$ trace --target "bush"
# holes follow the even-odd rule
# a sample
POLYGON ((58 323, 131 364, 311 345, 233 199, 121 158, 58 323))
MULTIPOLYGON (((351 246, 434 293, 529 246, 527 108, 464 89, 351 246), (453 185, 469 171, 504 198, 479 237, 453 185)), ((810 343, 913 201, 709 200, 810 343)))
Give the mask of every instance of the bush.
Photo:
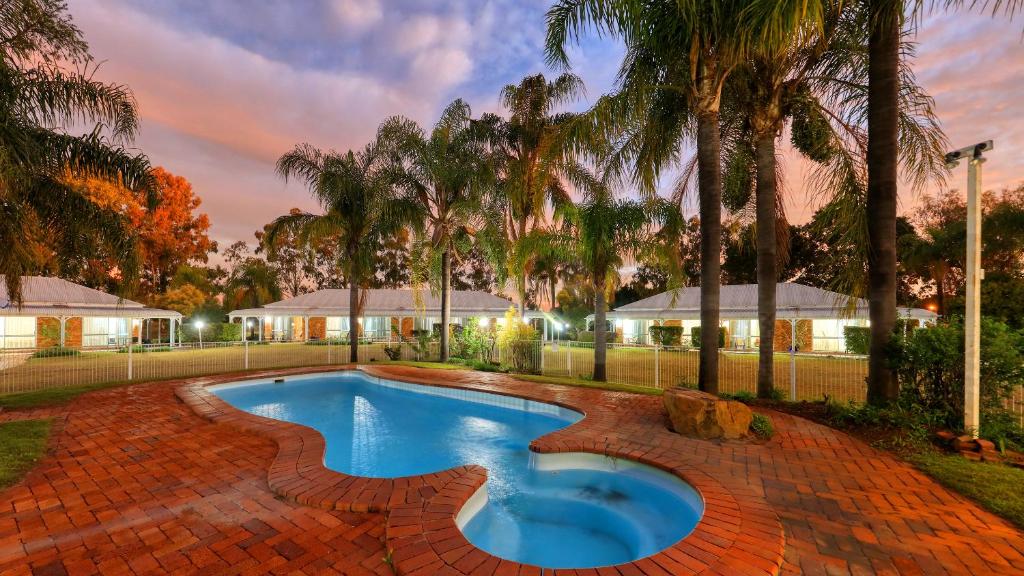
POLYGON ((452 343, 451 356, 475 360, 482 360, 490 358, 494 342, 489 333, 480 329, 478 321, 474 318, 468 318, 463 325, 454 325, 457 329, 452 343))
POLYGON ((593 343, 595 340, 595 335, 593 331, 578 331, 577 336, 577 341, 585 343, 593 343))
POLYGON ((389 360, 396 361, 401 359, 401 344, 393 346, 389 345, 384 346, 383 350, 389 360))
MULTIPOLYGON (((692 346, 696 348, 701 348, 701 326, 695 326, 691 328, 691 338, 692 346)), ((724 327, 719 327, 718 348, 725 348, 727 336, 727 329, 724 327)))
MULTIPOLYGON (((205 324, 202 330, 202 342, 226 342, 241 341, 242 329, 242 323, 218 322, 205 324)), ((199 342, 199 331, 193 326, 192 322, 188 322, 183 327, 181 332, 182 342, 199 342)))
POLYGON ((504 326, 498 331, 497 340, 498 346, 506 353, 506 361, 511 371, 522 373, 538 373, 540 366, 540 341, 536 329, 520 320, 516 315, 514 308, 510 307, 505 316, 504 326))
POLYGON ((847 352, 852 354, 865 355, 869 354, 870 344, 870 328, 858 326, 845 326, 843 330, 845 342, 845 347, 847 352))
MULTIPOLYGON (((961 320, 955 317, 949 322, 910 332, 905 336, 898 334, 893 341, 889 356, 900 383, 901 392, 907 399, 934 413, 943 426, 962 430, 964 405, 964 329, 961 320)), ((982 421, 998 418, 1012 392, 1024 384, 1024 334, 1012 330, 1004 323, 983 317, 980 328, 981 334, 980 403, 982 421)))
POLYGON ((32 358, 46 358, 57 357, 76 356, 80 355, 80 351, 76 349, 64 347, 57 346, 39 350, 32 354, 32 358))
POLYGON ((683 329, 681 326, 650 326, 649 331, 653 343, 663 346, 678 346, 681 344, 683 329))
POLYGON ((753 416, 750 427, 750 431, 756 436, 762 439, 770 439, 774 433, 773 425, 770 418, 760 413, 754 413, 753 416))
MULTIPOLYGON (((150 347, 139 345, 130 346, 132 354, 164 352, 169 352, 173 350, 170 346, 150 347)), ((126 346, 117 350, 118 353, 128 353, 129 348, 126 346)))

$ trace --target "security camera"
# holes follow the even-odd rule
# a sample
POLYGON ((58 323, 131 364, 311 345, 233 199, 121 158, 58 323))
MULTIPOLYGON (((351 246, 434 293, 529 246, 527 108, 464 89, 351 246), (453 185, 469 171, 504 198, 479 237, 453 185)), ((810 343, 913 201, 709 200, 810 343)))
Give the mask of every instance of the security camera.
POLYGON ((960 160, 965 158, 980 159, 983 153, 993 149, 993 143, 991 139, 971 146, 965 147, 955 151, 947 153, 945 156, 946 167, 951 169, 957 166, 960 160))

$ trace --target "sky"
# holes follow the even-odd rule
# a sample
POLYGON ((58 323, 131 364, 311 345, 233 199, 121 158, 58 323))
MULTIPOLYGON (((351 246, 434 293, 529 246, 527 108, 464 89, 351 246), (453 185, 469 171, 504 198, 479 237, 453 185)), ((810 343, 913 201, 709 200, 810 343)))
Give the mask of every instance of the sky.
MULTIPOLYGON (((498 96, 503 86, 540 71, 551 77, 559 72, 544 65, 543 46, 548 0, 310 0, 287 2, 234 0, 70 0, 69 8, 100 66, 97 78, 130 86, 138 103, 141 128, 134 145, 146 153, 152 162, 190 180, 213 224, 209 235, 223 247, 237 240, 254 241, 253 232, 293 207, 318 210, 300 183, 286 183, 273 172, 276 158, 300 142, 341 151, 363 147, 384 119, 400 114, 429 127, 443 108, 457 97, 469 101, 474 113, 501 112, 498 96)), ((996 144, 984 166, 985 188, 996 189, 1024 182, 1024 178, 1024 84, 1024 17, 1012 22, 983 15, 961 13, 928 15, 917 32, 918 52, 914 67, 919 80, 935 99, 938 115, 954 149, 992 138, 996 144)), ((584 79, 588 96, 570 107, 581 110, 612 88, 622 49, 615 41, 590 36, 571 51, 573 71, 584 79)), ((795 224, 807 220, 821 199, 803 185, 806 166, 788 159, 790 179, 787 213, 795 224)), ((964 189, 965 168, 953 171, 947 186, 964 189)), ((917 200, 912 190, 901 191, 901 206, 907 212, 917 200)))

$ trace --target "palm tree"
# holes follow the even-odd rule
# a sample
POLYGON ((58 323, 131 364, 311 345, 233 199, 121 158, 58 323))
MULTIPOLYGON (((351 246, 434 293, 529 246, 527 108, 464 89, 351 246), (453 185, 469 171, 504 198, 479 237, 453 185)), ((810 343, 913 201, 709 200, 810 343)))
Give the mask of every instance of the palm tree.
MULTIPOLYGON (((758 379, 758 396, 769 398, 773 391, 774 336, 779 249, 786 251, 788 236, 781 196, 783 172, 777 161, 776 142, 788 122, 791 126, 791 141, 797 151, 816 165, 815 182, 819 197, 863 196, 864 132, 861 119, 866 108, 867 71, 864 65, 865 35, 865 11, 860 5, 838 2, 827 3, 823 26, 805 25, 788 46, 755 48, 749 60, 738 67, 731 76, 723 108, 725 120, 725 206, 745 210, 752 197, 756 216, 756 233, 760 348, 758 379)), ((900 121, 908 135, 904 144, 920 162, 908 167, 917 181, 924 181, 938 174, 945 141, 931 106, 931 100, 916 84, 908 67, 903 70, 905 79, 899 102, 900 121)), ((860 217, 834 223, 857 231, 860 217)), ((842 292, 860 293, 856 286, 842 286, 842 292)), ((903 46, 906 53, 912 53, 912 46, 903 46)), ((862 271, 848 277, 862 278, 862 271)))
POLYGON ((721 240, 721 150, 719 113, 723 86, 733 70, 755 46, 780 46, 789 42, 792 31, 805 19, 818 22, 821 6, 816 2, 778 4, 775 0, 678 3, 674 0, 635 2, 628 0, 561 0, 549 11, 546 49, 549 63, 569 66, 565 45, 588 26, 624 40, 627 52, 619 73, 619 91, 596 105, 593 126, 581 128, 580 133, 619 140, 618 160, 611 163, 613 174, 616 166, 635 165, 634 180, 649 192, 654 190, 659 171, 676 159, 686 134, 696 132, 701 239, 701 325, 709 328, 702 331, 699 384, 701 390, 718 393, 718 355, 717 330, 719 315, 721 240))
MULTIPOLYGON (((897 400, 899 388, 888 354, 897 319, 897 231, 898 177, 899 167, 914 163, 914 159, 903 146, 906 137, 900 121, 898 104, 903 87, 901 39, 904 33, 904 20, 908 12, 918 17, 924 4, 923 0, 865 0, 869 30, 867 46, 869 72, 867 106, 867 191, 865 205, 868 235, 868 288, 871 334, 868 379, 868 402, 874 404, 883 404, 897 400)), ((967 5, 984 9, 991 7, 993 15, 1001 11, 1013 16, 1024 4, 1019 0, 945 0, 941 3, 950 9, 967 5)))
POLYGON ((75 238, 99 239, 116 258, 123 288, 127 289, 139 272, 139 257, 134 235, 126 219, 113 209, 101 207, 72 182, 77 178, 94 177, 112 180, 127 187, 147 190, 151 206, 157 200, 146 157, 131 154, 120 146, 132 139, 138 126, 133 97, 126 87, 92 80, 91 59, 80 30, 73 25, 62 3, 17 1, 0 4, 0 151, 0 246, 0 278, 5 279, 12 302, 21 303, 20 276, 37 270, 43 257, 54 252, 70 260, 86 256, 91 243, 75 242, 75 238), (66 134, 65 127, 93 123, 97 127, 81 137, 66 134))
POLYGON ((248 257, 237 265, 232 271, 225 284, 225 296, 230 309, 245 307, 257 308, 269 302, 280 300, 282 296, 279 276, 276 270, 261 258, 248 257))
POLYGON ((647 204, 627 199, 616 199, 609 189, 595 178, 584 191, 584 199, 579 203, 572 203, 561 206, 555 216, 563 222, 561 231, 546 238, 537 238, 540 244, 554 247, 538 251, 559 254, 567 260, 578 262, 591 280, 594 293, 594 365, 593 380, 606 382, 607 322, 608 295, 612 286, 609 281, 618 276, 624 257, 635 255, 650 247, 648 242, 652 224, 664 214, 664 203, 655 201, 647 204))
POLYGON ((284 179, 297 178, 303 180, 324 211, 323 215, 296 211, 279 217, 267 227, 263 242, 271 246, 280 235, 290 231, 296 232, 301 242, 307 244, 331 240, 338 242, 339 263, 348 282, 349 294, 349 328, 350 362, 358 362, 358 324, 360 312, 359 289, 373 275, 379 247, 386 239, 399 233, 402 228, 415 223, 415 208, 396 194, 387 177, 388 158, 376 142, 357 152, 322 151, 309 144, 300 144, 277 160, 277 171, 284 179))
MULTIPOLYGON (((567 72, 550 81, 542 74, 525 77, 519 83, 506 85, 501 92, 501 101, 509 113, 508 121, 489 114, 482 116, 480 123, 488 128, 490 144, 498 167, 498 181, 487 214, 491 215, 488 224, 497 231, 490 236, 504 244, 502 253, 523 252, 515 246, 534 230, 544 226, 548 209, 571 201, 566 183, 574 183, 585 174, 585 168, 576 161, 565 129, 576 116, 571 113, 555 113, 556 108, 579 97, 583 92, 583 82, 575 75, 567 72)), ((521 312, 525 304, 529 275, 536 264, 531 257, 526 262, 510 263, 521 312)))
POLYGON ((447 361, 449 353, 449 328, 451 312, 451 274, 453 262, 462 247, 468 250, 468 238, 475 233, 482 199, 494 180, 494 170, 489 157, 485 130, 472 119, 470 106, 460 99, 447 106, 429 134, 414 122, 402 117, 389 118, 380 128, 378 137, 395 161, 390 172, 391 181, 405 191, 404 201, 417 205, 426 218, 429 235, 422 241, 431 257, 417 260, 420 264, 416 277, 423 277, 422 263, 429 262, 440 284, 441 304, 440 361, 447 361))

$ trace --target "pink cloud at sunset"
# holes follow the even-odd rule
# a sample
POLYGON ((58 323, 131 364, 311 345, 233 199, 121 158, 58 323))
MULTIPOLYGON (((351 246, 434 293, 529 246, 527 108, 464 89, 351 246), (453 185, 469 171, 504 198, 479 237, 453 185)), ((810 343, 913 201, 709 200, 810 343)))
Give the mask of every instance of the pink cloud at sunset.
MULTIPOLYGON (((154 162, 191 180, 213 222, 212 236, 223 245, 240 239, 252 242, 252 232, 292 207, 313 208, 307 193, 297 184, 286 185, 274 172, 275 159, 300 141, 342 150, 364 146, 384 118, 400 113, 428 126, 447 103, 460 96, 470 102, 476 112, 497 111, 497 95, 503 85, 539 71, 556 73, 543 65, 544 14, 549 2, 504 0, 495 3, 353 0, 268 6, 243 2, 71 1, 70 9, 101 66, 99 77, 129 85, 138 100, 143 125, 136 143, 154 162)), ((935 98, 937 109, 953 148, 992 138, 997 144, 985 167, 986 188, 1012 186, 1024 179, 1024 94, 1024 23, 971 14, 946 14, 926 18, 917 37, 920 44, 915 67, 919 79, 935 98)), ((589 102, 611 88, 620 50, 613 43, 594 38, 576 50, 575 69, 586 81, 589 102)), ((795 223, 807 220, 816 205, 813 192, 802 188, 807 168, 787 155, 790 175, 788 212, 795 223)), ((948 186, 963 188, 963 169, 952 174, 948 186)), ((908 190, 902 199, 905 210, 916 202, 908 190)))

